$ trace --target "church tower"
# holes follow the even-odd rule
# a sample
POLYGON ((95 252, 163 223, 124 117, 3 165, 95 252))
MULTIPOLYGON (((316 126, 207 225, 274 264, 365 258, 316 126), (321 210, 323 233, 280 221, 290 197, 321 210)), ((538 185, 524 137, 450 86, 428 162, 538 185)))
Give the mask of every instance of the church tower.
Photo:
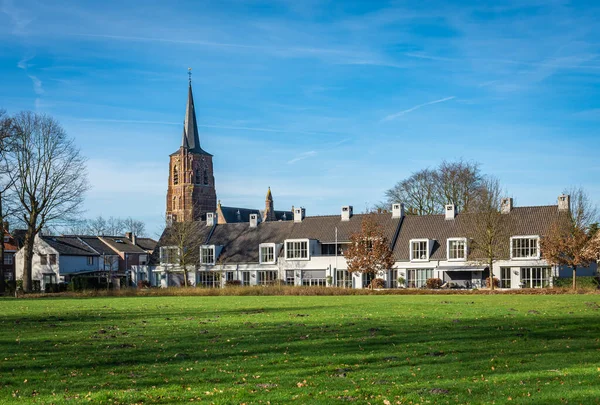
POLYGON ((216 192, 213 171, 212 155, 202 149, 200 143, 193 98, 191 79, 191 72, 188 89, 188 95, 181 148, 177 151, 170 155, 169 175, 166 208, 166 216, 168 221, 205 220, 207 212, 216 212, 216 192))

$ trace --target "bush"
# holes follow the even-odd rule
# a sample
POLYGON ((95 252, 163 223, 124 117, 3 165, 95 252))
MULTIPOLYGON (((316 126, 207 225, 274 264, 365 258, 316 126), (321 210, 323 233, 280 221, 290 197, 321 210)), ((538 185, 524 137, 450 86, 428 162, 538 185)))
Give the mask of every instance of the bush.
MULTIPOLYGON (((496 287, 497 289, 500 285, 500 280, 498 278, 494 277, 493 280, 495 289, 496 287)), ((486 287, 490 288, 490 279, 488 276, 486 279, 486 287)))
POLYGON ((151 283, 149 281, 145 280, 142 280, 137 283, 137 288, 142 289, 146 288, 150 288, 151 287, 151 283))
POLYGON ((400 277, 397 279, 398 287, 404 287, 406 282, 405 278, 404 277, 400 277))
POLYGON ((381 278, 376 278, 372 280, 370 286, 372 287, 370 288, 378 289, 385 288, 385 280, 381 278))
MULTIPOLYGON (((600 276, 580 276, 576 278, 577 288, 586 289, 598 289, 600 286, 600 276)), ((553 286, 561 288, 572 288, 572 277, 567 277, 563 278, 553 278, 553 286)))
POLYGON ((225 286, 228 287, 240 286, 242 285, 241 280, 229 280, 225 282, 225 286))
POLYGON ((443 283, 441 279, 437 278, 430 278, 426 280, 426 288, 431 289, 440 289, 443 283))

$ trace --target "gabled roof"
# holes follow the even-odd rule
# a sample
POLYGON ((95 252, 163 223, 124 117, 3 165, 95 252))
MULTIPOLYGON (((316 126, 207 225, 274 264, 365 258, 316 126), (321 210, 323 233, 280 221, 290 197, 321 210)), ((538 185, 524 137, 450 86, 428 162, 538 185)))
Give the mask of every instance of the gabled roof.
POLYGON ((157 244, 157 241, 151 238, 136 237, 136 245, 143 249, 147 251, 153 251, 157 244))
POLYGON ((40 238, 54 249, 61 255, 72 256, 98 256, 98 253, 84 243, 76 236, 41 236, 40 238))
MULTIPOLYGON (((160 263, 160 247, 172 245, 169 241, 169 228, 165 228, 161 236, 156 244, 154 249, 150 257, 149 265, 156 265, 160 263)), ((207 240, 213 229, 211 226, 207 226, 206 221, 194 221, 195 229, 194 234, 195 244, 204 244, 207 240)))
MULTIPOLYGON (((446 220, 444 215, 427 215, 421 216, 411 215, 405 216, 394 250, 395 260, 410 261, 410 239, 428 239, 435 240, 430 257, 431 260, 447 260, 447 239, 456 237, 472 238, 475 224, 475 214, 465 213, 459 214, 453 219, 446 220)), ((507 220, 505 230, 506 235, 501 243, 506 258, 509 258, 509 240, 510 236, 544 235, 554 221, 559 218, 558 206, 517 207, 512 208, 511 212, 502 216, 507 220)))
MULTIPOLYGON (((263 217, 262 211, 257 209, 253 209, 233 207, 229 207, 221 206, 220 211, 226 223, 242 223, 240 222, 248 223, 251 214, 257 214, 259 219, 263 217)), ((274 212, 276 221, 288 221, 293 219, 293 213, 290 211, 281 211, 275 210, 274 212)))
POLYGON ((300 222, 295 222, 291 233, 289 239, 297 239, 305 238, 318 240, 322 243, 332 243, 336 242, 335 231, 337 227, 337 241, 341 243, 350 241, 350 236, 361 231, 362 222, 367 216, 371 216, 380 227, 385 236, 391 244, 394 242, 395 236, 400 222, 400 218, 393 218, 391 213, 375 213, 371 214, 358 214, 352 215, 348 221, 342 221, 340 215, 306 217, 300 222))
POLYGON ((221 224, 216 226, 207 244, 223 246, 219 259, 225 264, 229 262, 240 263, 259 263, 259 245, 262 243, 281 243, 288 238, 294 223, 290 221, 273 222, 261 222, 255 228, 251 228, 248 223, 221 224))
POLYGON ((110 246, 104 243, 96 236, 78 236, 78 238, 90 247, 100 255, 111 255, 109 256, 117 255, 116 251, 110 248, 110 246))
POLYGON ((5 231, 5 237, 8 237, 8 241, 4 243, 4 239, 3 237, 0 243, 3 243, 5 252, 6 251, 12 252, 18 250, 18 247, 15 240, 12 236, 8 231, 5 231))
POLYGON ((102 236, 98 238, 106 244, 113 250, 117 252, 130 253, 144 254, 147 252, 138 246, 134 245, 130 240, 124 237, 108 236, 102 236))

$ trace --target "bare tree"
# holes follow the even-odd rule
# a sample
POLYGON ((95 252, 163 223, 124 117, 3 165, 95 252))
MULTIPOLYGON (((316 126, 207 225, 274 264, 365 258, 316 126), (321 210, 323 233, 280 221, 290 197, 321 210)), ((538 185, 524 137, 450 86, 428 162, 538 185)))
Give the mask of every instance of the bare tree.
POLYGON ((595 243, 595 230, 598 217, 598 209, 591 201, 586 191, 579 187, 565 190, 564 194, 570 195, 571 201, 571 206, 566 216, 559 216, 550 228, 548 232, 540 241, 542 257, 550 263, 559 266, 566 266, 572 268, 572 288, 576 290, 576 278, 577 268, 589 266, 597 257, 597 252, 592 248, 595 243))
POLYGON ((438 167, 435 172, 435 195, 439 206, 443 207, 447 204, 454 204, 458 211, 467 212, 472 208, 473 200, 478 194, 483 180, 478 163, 468 162, 461 160, 454 162, 443 161, 438 167))
POLYGON ((101 215, 87 221, 87 230, 84 232, 94 235, 117 235, 112 233, 107 233, 107 224, 105 219, 101 215))
POLYGON ((144 222, 131 218, 133 217, 129 217, 123 220, 123 221, 126 231, 132 232, 134 234, 138 236, 145 236, 146 231, 144 222))
POLYGON ((202 222, 196 221, 190 218, 180 222, 174 222, 168 225, 160 241, 161 246, 169 249, 169 263, 176 265, 179 270, 183 272, 184 276, 184 285, 188 288, 188 276, 190 268, 195 270, 200 258, 200 248, 203 242, 200 236, 199 227, 204 226, 202 222))
POLYGON ((471 261, 485 264, 489 269, 490 278, 489 280, 490 290, 494 289, 493 265, 498 260, 502 258, 506 255, 506 242, 509 217, 501 213, 502 190, 499 182, 496 178, 488 177, 481 181, 478 195, 472 201, 472 213, 470 216, 471 220, 468 225, 470 229, 471 239, 471 247, 469 255, 471 261))
POLYGON ((85 161, 72 139, 68 138, 64 130, 55 120, 48 116, 31 112, 21 112, 14 117, 13 122, 14 126, 13 147, 10 153, 14 156, 15 166, 9 174, 14 181, 14 189, 23 213, 22 218, 26 225, 24 249, 23 290, 30 292, 32 285, 32 261, 34 241, 37 234, 46 226, 59 223, 65 223, 76 218, 82 204, 85 192, 88 188, 86 173, 85 161))
POLYGON ((108 235, 122 235, 124 232, 125 227, 124 224, 123 220, 121 218, 117 218, 110 216, 106 221, 105 230, 105 234, 108 235))
POLYGON ((473 203, 473 199, 477 196, 483 180, 478 163, 467 162, 463 160, 453 162, 444 161, 435 169, 424 169, 416 172, 406 179, 399 182, 385 193, 386 201, 383 207, 396 203, 404 203, 408 215, 426 215, 443 213, 446 204, 454 204, 457 210, 467 212, 471 210, 473 203))
POLYGON ((2 261, 4 257, 4 235, 6 231, 5 226, 5 221, 10 215, 15 213, 14 193, 11 193, 14 180, 9 176, 9 172, 14 164, 9 153, 10 149, 10 143, 14 129, 11 118, 7 116, 5 110, 0 110, 0 294, 5 293, 5 276, 2 261))
POLYGON ((440 212, 435 193, 436 189, 436 175, 434 171, 428 169, 424 169, 414 173, 408 178, 399 182, 393 187, 386 191, 385 195, 389 206, 394 203, 404 203, 407 214, 414 215, 425 215, 434 214, 440 212))

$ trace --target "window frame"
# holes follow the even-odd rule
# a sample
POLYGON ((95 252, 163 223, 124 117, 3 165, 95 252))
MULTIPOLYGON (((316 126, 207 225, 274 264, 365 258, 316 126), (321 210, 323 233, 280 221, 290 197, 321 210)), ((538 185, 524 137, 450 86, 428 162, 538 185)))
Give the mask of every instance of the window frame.
MULTIPOLYGON (((511 260, 539 260, 541 256, 540 251, 540 239, 539 235, 522 235, 518 236, 512 236, 510 239, 510 256, 511 260), (513 244, 516 240, 535 240, 536 246, 535 244, 536 251, 535 255, 523 256, 514 256, 515 248, 513 244)), ((520 246, 516 248, 522 251, 525 249, 531 249, 531 246, 525 247, 520 246)))
POLYGON ((178 261, 174 262, 171 260, 171 256, 169 252, 174 250, 178 253, 172 258, 176 259, 177 259, 179 255, 179 248, 176 246, 171 245, 167 246, 161 246, 159 251, 160 253, 160 264, 163 265, 179 265, 178 261), (167 260, 165 261, 164 259, 166 256, 167 260), (167 253, 165 256, 165 252, 167 253))
POLYGON ((422 288, 426 286, 426 280, 433 277, 433 268, 410 268, 406 270, 406 282, 407 288, 422 288), (415 277, 411 277, 412 274, 415 277))
POLYGON ((4 254, 3 261, 3 265, 9 266, 13 265, 14 261, 14 254, 10 252, 5 252, 4 254))
POLYGON ((430 260, 431 243, 430 239, 421 238, 419 239, 411 239, 409 242, 409 247, 410 261, 413 262, 425 262, 430 260), (425 259, 421 258, 415 258, 414 256, 413 245, 415 243, 422 243, 425 242, 426 244, 426 257, 425 259))
POLYGON ((259 245, 259 263, 262 264, 275 264, 277 260, 276 251, 276 244, 274 243, 262 243, 260 244, 259 245), (263 253, 263 249, 267 249, 271 250, 271 252, 270 256, 271 260, 264 260, 263 253))
POLYGON ((501 267, 500 268, 500 287, 503 288, 512 288, 512 268, 503 266, 501 267))
POLYGON ((310 244, 309 239, 290 239, 285 241, 284 245, 285 249, 285 260, 310 260, 310 244), (300 256, 293 255, 295 256, 290 258, 290 250, 288 247, 289 244, 300 244, 305 243, 307 248, 303 249, 300 245, 300 247, 292 246, 291 252, 299 252, 300 256), (300 254, 304 251, 306 255, 304 257, 300 254))
MULTIPOLYGON (((461 237, 456 237, 452 238, 448 238, 447 241, 447 260, 450 261, 459 262, 463 262, 467 260, 468 254, 468 243, 467 238, 461 237), (463 255, 465 255, 461 258, 452 258, 451 255, 451 243, 453 242, 461 242, 464 244, 463 251, 463 255)), ((458 249, 457 252, 459 251, 458 249)))
MULTIPOLYGON (((202 245, 200 248, 200 264, 205 265, 214 265, 216 261, 216 252, 215 245, 202 245), (205 257, 204 252, 209 250, 213 251, 212 252, 212 261, 205 261, 205 257)), ((211 258, 207 254, 207 258, 211 258)))
POLYGON ((39 264, 42 266, 47 266, 48 264, 48 259, 47 254, 40 254, 39 257, 39 264))

